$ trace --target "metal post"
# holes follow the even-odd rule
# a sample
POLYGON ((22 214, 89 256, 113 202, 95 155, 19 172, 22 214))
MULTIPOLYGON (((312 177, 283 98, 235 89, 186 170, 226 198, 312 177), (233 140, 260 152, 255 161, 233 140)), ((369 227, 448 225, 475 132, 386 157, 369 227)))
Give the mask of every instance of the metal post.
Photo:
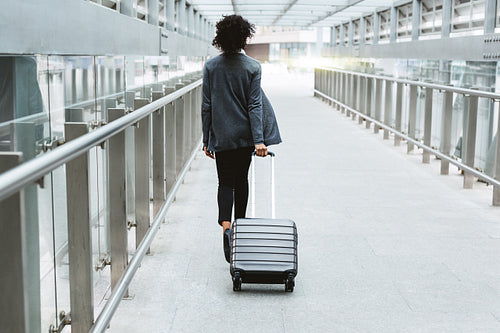
POLYGON ((166 189, 166 193, 168 193, 172 187, 175 182, 176 178, 176 115, 174 107, 174 103, 170 103, 165 106, 165 159, 166 189))
MULTIPOLYGON (((71 324, 72 332, 81 333, 87 333, 93 325, 94 315, 93 285, 92 272, 93 265, 92 258, 92 234, 90 218, 89 189, 89 160, 87 152, 72 160, 66 164, 66 189, 67 199, 68 245, 69 273, 71 314, 71 324)), ((88 123, 65 123, 65 133, 66 141, 70 141, 88 133, 88 123)))
MULTIPOLYGON (((418 40, 420 35, 420 31, 421 5, 421 0, 413 0, 412 7, 412 40, 418 40)), ((446 0, 442 2, 447 2, 446 0)))
MULTIPOLYGON (((150 129, 149 124, 150 120, 149 116, 139 121, 135 130, 135 201, 136 244, 136 249, 149 229, 150 223, 149 205, 150 199, 149 182, 150 160, 150 129)), ((136 99, 134 103, 134 109, 136 110, 150 103, 148 99, 136 99)))
MULTIPOLYGON (((376 90, 375 93, 375 120, 380 121, 381 116, 382 92, 382 79, 375 79, 376 90)), ((374 133, 379 133, 379 131, 380 127, 376 124, 374 124, 374 133)))
MULTIPOLYGON (((353 78, 353 74, 349 74, 347 75, 348 81, 347 87, 349 87, 347 93, 347 102, 346 104, 351 107, 353 107, 353 86, 354 82, 353 78)), ((350 117, 351 113, 347 108, 346 112, 346 116, 349 117, 350 117)))
MULTIPOLYGON (((366 114, 371 117, 372 112, 372 106, 373 86, 373 79, 371 78, 366 78, 366 114)), ((368 130, 370 128, 371 124, 371 122, 367 119, 366 118, 365 126, 368 130)))
MULTIPOLYGON (((392 81, 386 80, 385 81, 385 100, 384 107, 385 105, 384 116, 384 124, 388 126, 392 125, 391 124, 392 110, 392 81)), ((384 128, 384 133, 383 138, 385 139, 389 139, 389 134, 390 134, 389 130, 385 129, 384 128)))
POLYGON ((184 148, 183 146, 184 151, 184 155, 187 159, 192 149, 191 148, 191 110, 192 92, 188 92, 190 93, 187 93, 183 96, 184 100, 184 148))
MULTIPOLYGON (((184 123, 185 119, 184 110, 184 95, 175 101, 175 109, 176 129, 175 134, 176 132, 176 174, 179 174, 183 167, 184 163, 184 147, 185 143, 184 138, 185 138, 184 129, 185 131, 184 123)), ((184 85, 180 83, 175 85, 176 90, 181 89, 184 85)))
MULTIPOLYGON (((359 111, 359 94, 358 96, 359 89, 358 84, 359 86, 359 76, 357 75, 353 75, 352 92, 352 108, 359 111)), ((356 113, 353 112, 352 115, 352 120, 355 120, 356 118, 356 113)))
MULTIPOLYGON (((431 147, 431 141, 432 119, 432 110, 433 88, 425 88, 425 106, 424 129, 424 134, 423 141, 424 145, 431 147)), ((422 163, 430 163, 430 153, 424 149, 423 154, 422 163)))
MULTIPOLYGON (((500 116, 497 122, 496 143, 496 149, 494 173, 494 178, 498 180, 500 179, 500 116)), ((500 187, 498 186, 494 186, 493 190, 493 194, 492 201, 493 206, 500 206, 500 187)), ((498 111, 500 115, 500 103, 498 103, 498 111)))
MULTIPOLYGON (((443 106, 442 123, 441 148, 441 152, 449 157, 451 146, 451 134, 452 118, 453 96, 453 92, 445 91, 443 97, 443 106)), ((449 175, 449 162, 443 159, 441 161, 441 175, 449 175)))
MULTIPOLYGON (((152 176, 153 180, 153 216, 155 216, 161 207, 165 198, 165 192, 164 194, 165 186, 165 146, 164 142, 165 132, 165 111, 163 106, 152 114, 153 132, 153 139, 152 143, 153 149, 153 172, 152 176)), ((152 95, 153 102, 154 101, 164 96, 164 91, 154 91, 152 95)))
MULTIPOLYGON (((395 110, 396 114, 395 121, 395 129, 399 132, 401 132, 402 128, 402 100, 403 84, 398 82, 396 85, 396 105, 395 110)), ((401 139, 398 135, 394 135, 394 145, 396 146, 400 146, 401 139)))
MULTIPOLYGON (((31 332, 36 332, 40 331, 41 320, 40 259, 40 248, 39 243, 40 239, 39 226, 39 220, 38 189, 36 184, 25 186, 23 192, 24 196, 23 200, 25 204, 24 217, 25 222, 26 248, 27 252, 26 259, 26 278, 27 283, 26 287, 28 299, 29 325, 31 332)), ((27 161, 36 158, 36 148, 35 150, 36 135, 35 124, 31 122, 17 122, 12 125, 12 139, 13 145, 12 150, 16 152, 22 152, 23 161, 27 161)))
MULTIPOLYGON (((2 223, 0 223, 0 267, 2 267, 2 274, 0 274, 0 284, 2 287, 2 296, 0 299, 0 310, 2 314, 0 317, 0 325, 5 332, 17 332, 24 333, 35 332, 30 326, 30 317, 27 285, 28 285, 27 253, 26 234, 25 206, 23 189, 17 193, 1 201, 0 202, 0 211, 2 215, 2 223)), ((17 166, 22 162, 22 152, 0 152, 0 173, 4 172, 17 166)))
MULTIPOLYGON (((121 276, 125 270, 128 264, 127 245, 127 209, 126 186, 126 137, 125 130, 108 139, 108 155, 109 209, 110 246, 111 268, 111 288, 114 289, 121 276)), ((125 109, 115 108, 117 109, 108 109, 108 121, 111 122, 125 115, 125 109)))
MULTIPOLYGON (((416 116, 417 98, 418 86, 412 85, 410 85, 409 90, 409 107, 408 130, 408 136, 413 139, 416 139, 415 135, 416 123, 416 116)), ((408 153, 412 152, 414 148, 414 144, 408 141, 407 146, 407 153, 408 153)))
MULTIPOLYGON (((359 108, 360 112, 361 112, 366 115, 366 77, 360 75, 359 80, 359 108)), ((363 122, 366 118, 362 117, 358 117, 358 124, 362 124, 363 122)))
MULTIPOLYGON (((341 73, 342 76, 341 81, 341 89, 342 99, 341 99, 343 104, 347 104, 348 88, 348 75, 345 73, 341 73)), ((346 111, 344 107, 341 107, 341 113, 343 113, 346 111)))
MULTIPOLYGON (((475 153, 476 139, 477 117, 478 97, 472 95, 468 97, 468 107, 466 115, 464 115, 466 118, 466 133, 464 133, 465 145, 465 155, 463 161, 466 165, 472 168, 474 167, 475 153)), ((468 189, 473 188, 474 176, 465 171, 464 170, 464 175, 463 188, 468 189)))
MULTIPOLYGON (((328 96, 334 98, 334 72, 330 70, 328 72, 328 96)), ((332 106, 333 104, 333 103, 330 99, 329 101, 329 105, 332 106)))

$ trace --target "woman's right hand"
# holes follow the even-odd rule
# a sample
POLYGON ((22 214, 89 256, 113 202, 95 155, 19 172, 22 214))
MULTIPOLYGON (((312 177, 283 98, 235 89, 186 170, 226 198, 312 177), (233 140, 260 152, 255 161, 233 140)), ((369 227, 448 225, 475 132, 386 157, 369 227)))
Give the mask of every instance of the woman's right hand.
POLYGON ((206 146, 204 146, 203 149, 206 155, 207 156, 213 159, 215 159, 214 157, 214 153, 210 151, 209 152, 206 146))
POLYGON ((267 146, 266 148, 265 144, 257 144, 256 146, 255 144, 256 155, 262 157, 263 157, 267 156, 267 146))

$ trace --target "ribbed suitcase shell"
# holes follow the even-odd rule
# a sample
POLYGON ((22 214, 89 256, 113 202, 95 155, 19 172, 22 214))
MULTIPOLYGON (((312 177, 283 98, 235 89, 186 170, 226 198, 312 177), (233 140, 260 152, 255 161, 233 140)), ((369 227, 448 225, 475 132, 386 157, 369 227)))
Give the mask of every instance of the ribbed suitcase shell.
POLYGON ((287 278, 293 278, 297 275, 298 269, 298 261, 297 248, 298 238, 296 226, 294 221, 288 219, 248 218, 234 220, 231 235, 231 250, 230 271, 233 278, 237 272, 241 277, 243 283, 260 283, 279 284, 284 283, 287 278))

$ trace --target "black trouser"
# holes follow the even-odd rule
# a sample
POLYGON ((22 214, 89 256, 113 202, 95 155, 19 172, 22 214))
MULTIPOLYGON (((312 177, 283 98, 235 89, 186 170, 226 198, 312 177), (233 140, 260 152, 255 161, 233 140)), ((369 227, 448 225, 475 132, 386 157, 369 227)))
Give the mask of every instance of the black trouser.
POLYGON ((251 155, 255 147, 246 147, 233 150, 223 151, 215 153, 218 177, 219 182, 218 189, 218 202, 219 214, 218 221, 220 225, 224 221, 231 221, 233 202, 235 207, 235 219, 241 218, 245 217, 248 198, 248 171, 251 161, 251 155))

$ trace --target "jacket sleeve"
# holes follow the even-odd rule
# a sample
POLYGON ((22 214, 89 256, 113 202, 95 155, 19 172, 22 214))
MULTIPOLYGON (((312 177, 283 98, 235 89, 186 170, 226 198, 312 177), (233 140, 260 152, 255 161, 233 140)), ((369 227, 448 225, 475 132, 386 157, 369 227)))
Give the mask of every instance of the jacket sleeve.
POLYGON ((254 143, 255 145, 264 143, 263 133, 262 114, 262 104, 261 81, 261 68, 259 64, 258 70, 254 74, 251 79, 247 110, 248 110, 250 125, 254 143))
POLYGON ((208 70, 205 65, 203 72, 202 97, 202 106, 201 115, 202 119, 203 141, 203 146, 208 148, 209 139, 209 135, 212 123, 211 111, 211 100, 210 83, 208 70))

